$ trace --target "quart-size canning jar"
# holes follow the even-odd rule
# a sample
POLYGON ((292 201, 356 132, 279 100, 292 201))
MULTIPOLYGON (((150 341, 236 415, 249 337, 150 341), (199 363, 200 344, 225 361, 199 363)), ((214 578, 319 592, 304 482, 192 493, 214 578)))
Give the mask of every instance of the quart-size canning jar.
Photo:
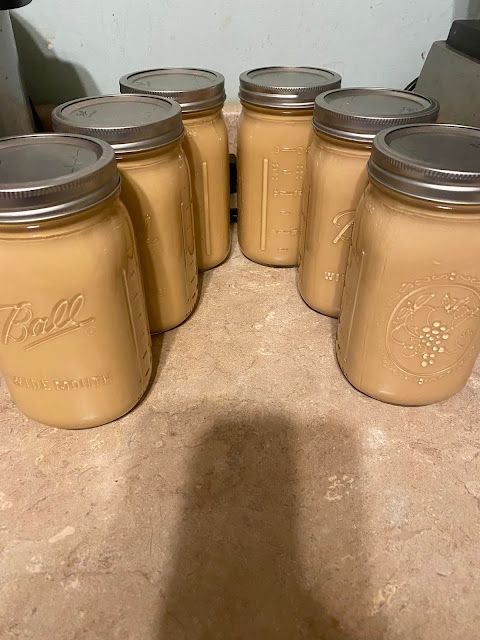
POLYGON ((355 225, 337 336, 337 357, 344 374, 353 385, 367 394, 384 401, 403 405, 423 405, 446 399, 465 385, 480 349, 480 130, 461 126, 432 124, 406 126, 385 131, 376 136, 369 166, 370 183, 359 206, 355 225))
POLYGON ((307 149, 311 135, 311 126, 314 102, 318 93, 341 86, 341 76, 329 70, 305 67, 266 67, 245 72, 240 75, 240 98, 242 106, 238 135, 238 233, 241 250, 250 259, 261 264, 275 266, 296 266, 298 261, 298 247, 301 206, 307 149))
POLYGON ((317 97, 313 117, 313 138, 308 150, 300 237, 298 283, 299 291, 306 303, 314 309, 329 316, 338 317, 356 208, 368 182, 367 165, 375 135, 383 129, 400 125, 435 121, 438 114, 438 103, 434 100, 405 91, 369 88, 345 88, 327 92, 317 97))
POLYGON ((51 426, 74 429, 97 426, 120 417, 138 403, 146 389, 152 370, 150 335, 139 264, 130 219, 118 196, 120 179, 116 168, 113 150, 106 143, 81 136, 49 134, 4 139, 0 141, 0 271, 0 368, 15 403, 27 416, 51 426))
POLYGON ((180 104, 186 134, 183 143, 191 173, 197 258, 199 270, 207 270, 223 262, 229 253, 230 245, 230 195, 228 137, 222 111, 225 99, 224 77, 220 73, 208 70, 189 68, 165 68, 132 73, 120 78, 120 88, 122 93, 143 93, 172 98, 180 104))
POLYGON ((81 133, 103 139, 112 145, 122 179, 121 198, 132 217, 143 273, 151 333, 163 332, 180 324, 192 313, 197 297, 197 274, 189 172, 186 158, 181 145, 183 130, 180 106, 167 98, 139 95, 113 95, 79 99, 61 105, 53 111, 52 120, 56 131, 81 133))

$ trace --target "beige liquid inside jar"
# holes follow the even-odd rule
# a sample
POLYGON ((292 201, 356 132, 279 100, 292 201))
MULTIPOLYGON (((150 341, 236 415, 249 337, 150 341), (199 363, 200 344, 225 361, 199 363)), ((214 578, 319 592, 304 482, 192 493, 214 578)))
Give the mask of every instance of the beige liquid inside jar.
POLYGON ((328 70, 309 68, 268 67, 243 73, 240 77, 240 98, 243 107, 238 131, 238 233, 241 250, 250 259, 261 264, 275 266, 297 266, 300 217, 307 149, 311 135, 311 122, 315 97, 321 92, 340 86, 341 79, 339 75, 328 70))
POLYGON ((434 122, 438 114, 438 102, 409 92, 382 89, 356 88, 329 91, 316 98, 314 116, 314 136, 308 151, 300 237, 298 283, 299 291, 306 303, 314 309, 329 316, 338 317, 356 209, 368 182, 367 165, 375 135, 384 128, 412 123, 434 122))
POLYGON ((395 404, 422 405, 444 400, 460 390, 467 381, 480 349, 480 264, 478 258, 480 227, 480 130, 451 125, 416 125, 391 129, 380 134, 375 140, 369 171, 371 182, 360 204, 355 225, 337 336, 337 357, 344 374, 353 385, 370 396, 395 404))
POLYGON ((186 158, 181 145, 183 130, 180 107, 170 99, 141 95, 120 95, 81 99, 60 106, 52 113, 55 130, 87 133, 105 140, 113 146, 122 178, 121 197, 131 216, 137 241, 145 286, 149 320, 152 333, 167 331, 180 324, 192 313, 197 297, 197 273, 189 172, 186 158))
POLYGON ((216 72, 206 70, 182 68, 166 68, 134 73, 124 76, 120 81, 121 93, 143 93, 172 98, 181 105, 185 134, 183 145, 191 171, 195 235, 198 266, 200 270, 207 270, 220 264, 226 259, 230 248, 230 203, 228 136, 222 112, 225 99, 224 79, 222 75, 216 72))
POLYGON ((0 142, 0 270, 9 276, 0 279, 0 367, 13 399, 21 411, 31 418, 51 426, 74 429, 98 426, 118 418, 129 411, 140 400, 146 389, 152 370, 150 335, 139 264, 130 219, 118 196, 119 179, 112 150, 107 144, 84 137, 54 134, 5 139, 0 142))

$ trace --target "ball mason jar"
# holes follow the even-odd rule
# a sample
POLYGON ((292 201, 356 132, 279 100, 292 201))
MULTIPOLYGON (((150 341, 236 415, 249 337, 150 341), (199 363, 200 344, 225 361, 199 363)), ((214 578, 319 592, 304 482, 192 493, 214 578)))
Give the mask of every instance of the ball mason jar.
POLYGON ((112 149, 107 143, 80 136, 49 134, 4 139, 0 141, 0 268, 3 275, 0 281, 0 368, 12 397, 20 410, 34 420, 55 427, 77 429, 101 425, 120 417, 137 404, 145 392, 152 370, 150 335, 139 264, 131 222, 125 208, 119 199, 119 178, 112 149))
POLYGON ((480 130, 461 126, 432 124, 407 126, 386 130, 376 137, 369 166, 370 183, 359 206, 355 225, 337 336, 337 356, 341 369, 352 384, 368 395, 387 402, 405 405, 423 405, 443 400, 462 389, 468 379, 480 349, 480 130))
POLYGON ((273 266, 296 266, 298 262, 298 245, 301 207, 307 149, 311 135, 311 123, 315 98, 320 93, 340 86, 341 76, 329 70, 303 67, 266 67, 245 72, 240 75, 240 100, 242 104, 238 135, 238 233, 240 248, 246 257, 257 263, 273 266))
POLYGON ((406 124, 435 122, 438 114, 438 103, 434 100, 406 91, 370 88, 346 88, 326 92, 316 98, 313 120, 313 137, 307 153, 307 164, 303 200, 299 250, 298 289, 305 302, 313 309, 329 316, 338 317, 356 208, 368 183, 367 164, 375 135, 383 129, 406 124))
POLYGON ((189 172, 186 158, 181 145, 183 130, 180 108, 177 103, 165 98, 139 95, 115 95, 79 99, 61 105, 53 111, 52 120, 56 131, 81 133, 103 139, 112 145, 122 179, 121 198, 127 207, 133 222, 143 273, 151 332, 155 333, 167 331, 182 323, 193 311, 197 297, 197 274, 189 172))
POLYGON ((230 246, 230 190, 228 137, 222 110, 225 100, 224 78, 220 73, 208 70, 187 68, 167 68, 132 73, 120 78, 120 88, 122 93, 142 93, 172 98, 180 104, 185 131, 183 145, 189 164, 192 182, 192 191, 197 260, 199 269, 203 271, 213 268, 223 262, 229 254, 230 246))

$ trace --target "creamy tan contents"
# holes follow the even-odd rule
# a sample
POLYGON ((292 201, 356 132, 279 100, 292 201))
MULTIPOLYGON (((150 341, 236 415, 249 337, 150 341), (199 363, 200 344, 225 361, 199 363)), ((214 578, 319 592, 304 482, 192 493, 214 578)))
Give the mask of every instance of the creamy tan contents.
POLYGON ((163 332, 180 324, 192 313, 197 297, 197 269, 191 200, 189 172, 185 155, 178 142, 154 151, 130 154, 117 158, 119 170, 122 176, 122 187, 121 196, 132 218, 143 274, 151 333, 163 332))
POLYGON ((432 203, 404 199, 370 185, 358 209, 341 310, 337 341, 337 357, 342 370, 351 383, 366 394, 387 402, 409 405, 422 405, 446 399, 465 385, 480 350, 480 265, 478 259, 478 237, 480 229, 480 207, 471 206, 453 209, 437 207, 432 203))
POLYGON ((311 134, 312 111, 285 112, 243 106, 240 120, 238 139, 238 204, 239 210, 238 233, 241 250, 249 259, 262 264, 276 266, 296 266, 298 261, 298 246, 300 215, 307 148, 311 134))
POLYGON ((207 270, 223 262, 227 256, 230 248, 230 208, 229 163, 228 141, 227 132, 221 109, 193 114, 184 114, 183 118, 185 129, 184 148, 189 163, 192 181, 193 207, 197 258, 199 270, 207 270))
POLYGON ((368 182, 366 166, 371 152, 370 145, 344 142, 315 133, 307 154, 307 166, 300 238, 299 257, 298 286, 300 293, 309 306, 320 312, 336 318, 339 313, 355 213, 359 201, 368 182))
POLYGON ((138 259, 131 224, 124 207, 116 197, 87 212, 52 222, 44 222, 37 225, 0 225, 0 270, 9 276, 0 278, 0 367, 14 401, 22 412, 41 423, 62 428, 87 428, 110 422, 128 412, 144 395, 151 373, 151 344, 138 259))

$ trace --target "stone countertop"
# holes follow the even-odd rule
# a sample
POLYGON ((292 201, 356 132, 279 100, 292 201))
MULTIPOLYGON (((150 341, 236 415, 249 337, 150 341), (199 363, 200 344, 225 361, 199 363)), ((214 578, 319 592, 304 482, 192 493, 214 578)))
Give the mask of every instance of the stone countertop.
POLYGON ((243 258, 236 247, 227 263, 203 276, 201 300, 190 321, 154 341, 157 366, 154 382, 145 400, 133 413, 110 425, 82 432, 60 431, 35 424, 18 413, 1 383, 0 500, 0 638, 30 640, 292 640, 320 638, 330 640, 460 640, 478 638, 479 620, 480 433, 479 422, 480 372, 478 365, 465 390, 448 401, 422 409, 384 405, 357 392, 345 381, 335 362, 333 342, 335 322, 308 309, 295 291, 295 270, 261 267, 243 258))

